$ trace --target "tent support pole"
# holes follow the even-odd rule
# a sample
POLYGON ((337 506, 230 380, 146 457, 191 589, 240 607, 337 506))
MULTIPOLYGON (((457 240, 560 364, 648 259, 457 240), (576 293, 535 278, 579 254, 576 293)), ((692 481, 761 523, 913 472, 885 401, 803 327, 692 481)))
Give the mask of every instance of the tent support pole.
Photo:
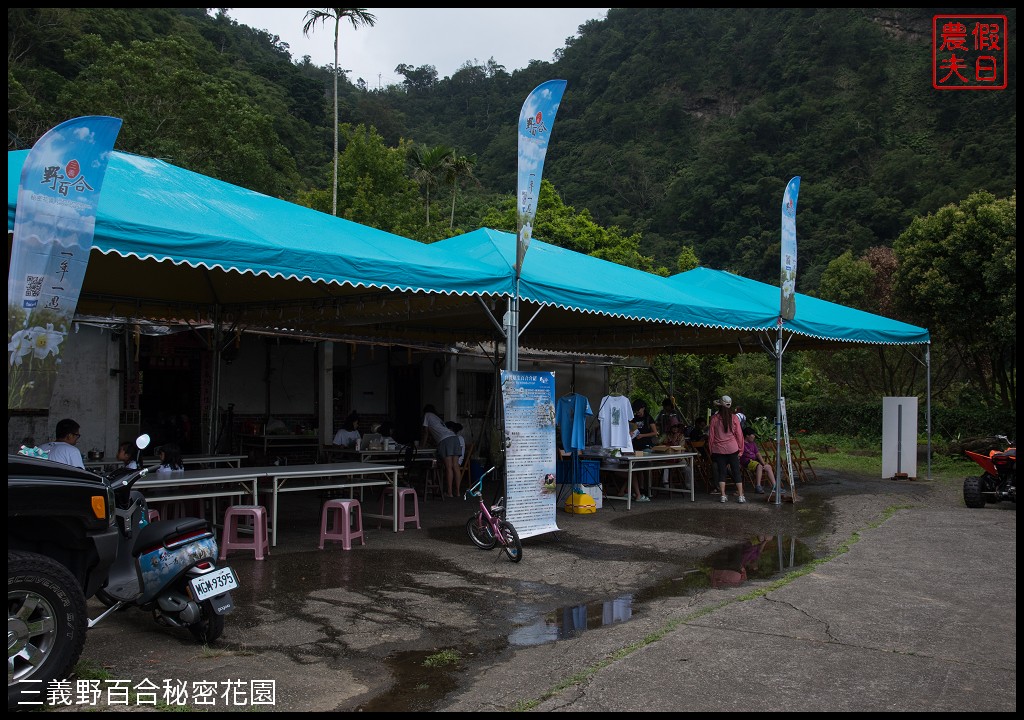
POLYGON ((930 366, 930 343, 925 348, 926 382, 926 416, 927 438, 927 464, 928 480, 932 480, 932 434, 931 411, 931 389, 930 366))
POLYGON ((219 305, 214 310, 211 385, 208 427, 209 431, 204 452, 208 454, 215 454, 217 450, 216 444, 219 437, 219 400, 221 369, 221 356, 223 333, 219 305))
POLYGON ((518 338, 519 332, 518 325, 519 303, 519 277, 515 281, 515 295, 509 299, 508 310, 504 319, 504 329, 506 344, 506 356, 505 369, 511 372, 518 371, 518 338))
POLYGON ((782 502, 782 457, 782 378, 783 336, 782 321, 780 317, 775 349, 776 369, 776 435, 775 502, 776 506, 781 506, 782 502))

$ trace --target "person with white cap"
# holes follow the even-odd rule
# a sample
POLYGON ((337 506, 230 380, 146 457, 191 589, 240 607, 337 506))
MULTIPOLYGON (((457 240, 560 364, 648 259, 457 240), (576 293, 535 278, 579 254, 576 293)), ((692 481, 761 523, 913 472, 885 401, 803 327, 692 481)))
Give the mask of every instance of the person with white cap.
POLYGON ((732 410, 732 400, 730 396, 724 395, 714 403, 720 410, 712 416, 708 431, 708 445, 717 476, 721 503, 727 502, 726 487, 726 468, 730 470, 738 492, 738 502, 745 503, 743 483, 739 462, 739 454, 744 445, 744 436, 740 422, 732 410))

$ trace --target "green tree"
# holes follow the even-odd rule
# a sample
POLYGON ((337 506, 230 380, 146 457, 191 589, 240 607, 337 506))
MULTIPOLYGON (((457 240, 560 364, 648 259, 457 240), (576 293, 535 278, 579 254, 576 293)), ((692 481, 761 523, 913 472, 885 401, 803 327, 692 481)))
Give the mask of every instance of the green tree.
POLYGON ((167 160, 185 168, 274 196, 291 196, 299 179, 294 161, 278 138, 271 118, 229 82, 208 75, 199 67, 194 48, 178 37, 148 42, 133 41, 128 47, 105 43, 96 35, 86 35, 67 51, 68 60, 80 63, 83 70, 60 90, 57 101, 69 115, 107 114, 124 120, 117 147, 126 151, 167 160))
MULTIPOLYGON (((626 235, 617 227, 605 228, 596 223, 587 210, 577 211, 574 207, 564 204, 554 187, 548 180, 542 179, 533 229, 533 237, 545 242, 630 267, 662 275, 668 275, 667 268, 656 266, 654 259, 642 254, 640 250, 640 234, 626 235)), ((515 201, 514 197, 508 199, 484 215, 483 222, 485 226, 514 233, 517 229, 515 201)))
MULTIPOLYGON (((824 350, 806 354, 806 364, 817 372, 822 386, 837 397, 845 397, 852 400, 868 397, 914 395, 919 391, 924 369, 916 359, 902 348, 893 348, 880 345, 870 348, 824 350)), ((847 251, 829 263, 821 276, 820 293, 822 299, 869 312, 893 317, 894 313, 891 306, 893 273, 896 262, 891 250, 887 248, 870 248, 860 259, 854 259, 852 251, 847 251)))
POLYGON ((363 8, 323 8, 308 10, 305 16, 306 21, 303 27, 303 33, 308 37, 310 33, 318 23, 325 24, 329 19, 334 21, 334 36, 333 99, 334 106, 333 127, 333 136, 334 140, 333 151, 332 214, 337 215, 338 153, 338 125, 339 121, 338 110, 338 45, 340 25, 343 18, 348 19, 355 30, 362 24, 373 26, 376 21, 375 16, 369 13, 363 8))
POLYGON ((415 145, 409 155, 409 160, 414 178, 419 184, 425 196, 426 212, 426 224, 430 225, 430 212, 432 191, 446 178, 449 166, 455 156, 455 151, 451 147, 440 145, 429 147, 425 145, 415 145))
POLYGON ((972 383, 975 392, 988 403, 1010 409, 1015 408, 1016 350, 1016 194, 1001 200, 986 191, 977 191, 958 204, 945 206, 933 214, 915 219, 907 230, 898 237, 893 248, 899 263, 899 270, 895 276, 895 295, 910 314, 956 352, 972 383))
MULTIPOLYGON (((341 138, 338 215, 355 222, 411 238, 421 224, 419 189, 415 181, 408 176, 407 160, 410 144, 405 140, 396 148, 387 147, 376 128, 360 125, 355 127, 343 122, 339 129, 341 138)), ((298 203, 327 213, 330 209, 331 199, 324 190, 311 190, 299 194, 298 203)))

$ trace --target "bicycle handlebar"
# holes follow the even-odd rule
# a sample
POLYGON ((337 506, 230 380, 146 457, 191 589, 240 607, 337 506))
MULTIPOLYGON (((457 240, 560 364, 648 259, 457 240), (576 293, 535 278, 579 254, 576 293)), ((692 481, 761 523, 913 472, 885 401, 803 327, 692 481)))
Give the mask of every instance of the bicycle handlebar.
POLYGON ((496 469, 496 466, 492 466, 491 468, 484 472, 465 494, 464 496, 480 497, 482 493, 482 483, 484 479, 496 469))

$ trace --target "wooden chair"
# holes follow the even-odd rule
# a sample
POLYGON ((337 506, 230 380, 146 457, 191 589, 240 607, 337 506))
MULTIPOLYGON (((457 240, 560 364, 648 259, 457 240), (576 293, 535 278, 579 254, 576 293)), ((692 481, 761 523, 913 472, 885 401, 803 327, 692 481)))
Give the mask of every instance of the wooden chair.
POLYGON ((717 493, 717 484, 713 483, 711 463, 709 452, 706 446, 706 440, 696 441, 691 441, 687 440, 687 446, 689 450, 698 453, 694 459, 694 469, 695 481, 699 480, 704 483, 707 492, 712 493, 717 493))
POLYGON ((810 461, 817 461, 816 457, 808 456, 796 438, 790 438, 793 461, 796 466, 798 476, 804 482, 809 482, 808 473, 816 482, 817 478, 816 473, 810 461))

